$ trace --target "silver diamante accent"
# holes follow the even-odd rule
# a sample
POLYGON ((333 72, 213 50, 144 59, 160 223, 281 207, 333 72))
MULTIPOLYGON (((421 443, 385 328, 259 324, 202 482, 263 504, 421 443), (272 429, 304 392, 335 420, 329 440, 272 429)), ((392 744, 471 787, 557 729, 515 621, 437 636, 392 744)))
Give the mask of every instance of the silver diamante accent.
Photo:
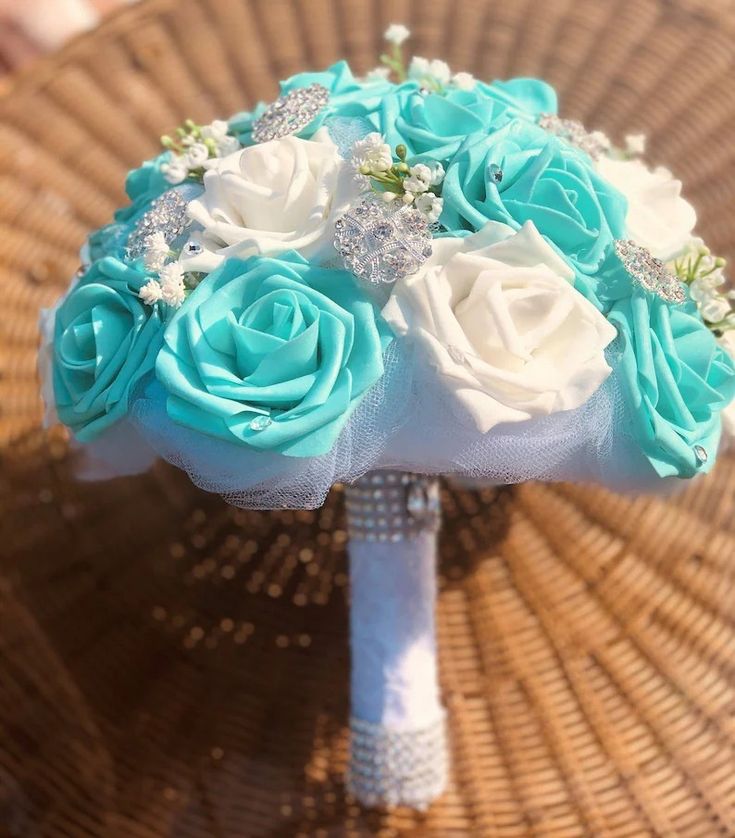
POLYGON ((187 202, 177 190, 169 190, 154 200, 148 210, 141 216, 129 237, 126 246, 126 259, 132 261, 144 255, 148 238, 155 233, 159 232, 163 233, 165 239, 169 244, 182 233, 188 223, 187 208, 187 202))
POLYGON ((284 95, 268 106, 264 112, 255 122, 252 129, 252 138, 255 143, 265 142, 297 133, 308 125, 317 115, 327 103, 329 99, 329 91, 322 85, 314 83, 306 87, 296 89, 284 95))
POLYGON ((563 119, 553 114, 542 114, 538 122, 539 126, 550 133, 563 139, 586 153, 594 160, 598 159, 606 153, 610 147, 609 139, 601 132, 588 132, 582 123, 571 119, 563 119))
POLYGON ((353 717, 350 721, 351 745, 347 782, 348 791, 365 806, 389 806, 406 805, 424 811, 446 788, 448 772, 446 725, 444 716, 428 727, 416 730, 395 730, 376 724, 369 723, 353 717))
POLYGON ((346 503, 350 539, 377 542, 398 542, 415 538, 423 532, 435 532, 440 526, 440 502, 438 482, 436 478, 395 471, 379 471, 368 473, 353 484, 346 487, 346 503))
POLYGON ((670 303, 679 304, 685 302, 686 296, 682 283, 675 275, 668 270, 663 262, 654 256, 647 250, 628 240, 615 240, 614 245, 615 252, 627 272, 643 289, 656 295, 670 303))
POLYGON ((345 267, 358 277, 374 284, 391 283, 402 277, 415 273, 431 254, 431 231, 428 221, 420 211, 412 207, 394 202, 387 203, 371 198, 366 198, 336 221, 334 246, 342 257, 345 267))
POLYGON ((698 462, 702 464, 706 463, 708 459, 708 455, 707 451, 703 446, 699 445, 695 445, 693 449, 698 462))
POLYGON ((256 431, 261 431, 266 429, 272 424, 272 420, 269 416, 265 415, 258 415, 250 421, 249 426, 251 430, 256 431))
POLYGON ((489 173, 495 183, 500 183, 503 179, 503 172, 500 166, 492 162, 488 167, 489 173))

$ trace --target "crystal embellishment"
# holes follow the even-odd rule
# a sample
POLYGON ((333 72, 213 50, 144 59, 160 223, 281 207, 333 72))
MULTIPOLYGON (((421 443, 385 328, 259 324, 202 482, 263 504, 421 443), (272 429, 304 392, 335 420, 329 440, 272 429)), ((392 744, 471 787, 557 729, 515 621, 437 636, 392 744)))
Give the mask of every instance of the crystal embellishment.
POLYGON ((421 533, 437 531, 440 525, 440 501, 438 481, 432 477, 394 471, 376 471, 365 475, 346 488, 346 506, 350 538, 355 541, 384 542, 396 543, 417 538, 421 533))
POLYGON ((430 226, 424 215, 417 209, 404 205, 395 206, 395 202, 388 204, 368 197, 335 222, 335 248, 341 256, 345 267, 360 278, 374 284, 391 283, 402 277, 415 273, 432 253, 430 226))
POLYGON ((272 423, 271 417, 263 414, 255 417, 250 421, 249 426, 251 430, 257 432, 262 431, 269 427, 272 423))
POLYGON ((268 106, 261 116, 253 123, 252 138, 255 143, 261 143, 297 133, 310 124, 329 101, 329 91, 322 85, 314 83, 306 87, 295 89, 284 95, 268 106))
POLYGON ((703 446, 699 445, 695 445, 693 450, 696 458, 700 464, 706 463, 708 459, 708 454, 706 450, 703 446))
POLYGON ((682 283, 673 273, 668 270, 662 261, 655 257, 647 250, 628 240, 615 240, 614 245, 615 251, 626 271, 636 283, 640 285, 645 291, 655 294, 667 302, 677 304, 685 303, 686 297, 682 283))
POLYGON ((407 805, 423 811, 446 789, 448 777, 448 753, 445 717, 421 729, 398 730, 352 717, 350 721, 351 749, 347 780, 348 791, 362 804, 368 806, 388 806, 407 805))
POLYGON ((177 190, 169 190, 154 200, 150 208, 140 218, 128 239, 126 247, 126 257, 129 262, 144 256, 148 238, 155 233, 161 232, 168 243, 173 242, 184 230, 188 223, 187 208, 187 202, 177 190))
POLYGON ((566 141, 589 155, 593 160, 597 160, 609 150, 610 144, 606 136, 601 132, 588 132, 582 123, 575 120, 561 118, 554 114, 542 114, 538 122, 539 126, 546 131, 566 141))

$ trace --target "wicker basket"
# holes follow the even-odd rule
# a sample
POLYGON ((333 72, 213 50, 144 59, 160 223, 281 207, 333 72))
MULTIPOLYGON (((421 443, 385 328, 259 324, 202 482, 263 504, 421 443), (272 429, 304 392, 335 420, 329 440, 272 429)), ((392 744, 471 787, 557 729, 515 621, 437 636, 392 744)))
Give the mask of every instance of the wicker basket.
POLYGON ((0 107, 0 279, 2 286, 0 334, 0 835, 117 838, 303 836, 698 836, 735 835, 735 549, 733 457, 724 457, 713 475, 671 499, 631 499, 584 487, 527 485, 484 494, 446 489, 439 620, 443 690, 450 716, 454 768, 450 791, 428 814, 365 811, 344 798, 348 667, 343 513, 339 491, 318 513, 245 513, 194 489, 183 475, 162 464, 144 477, 94 485, 77 484, 63 432, 42 433, 35 367, 37 309, 55 298, 77 266, 76 252, 88 229, 105 221, 119 202, 125 170, 155 150, 157 137, 188 116, 205 121, 273 95, 278 78, 346 56, 360 72, 375 63, 385 25, 395 19, 413 26, 415 53, 439 56, 482 77, 540 74, 558 87, 565 112, 617 138, 639 129, 651 135, 650 159, 669 163, 682 175, 712 247, 734 257, 735 127, 734 4, 701 0, 433 0, 429 3, 316 0, 151 0, 128 10, 15 81, 0 107))

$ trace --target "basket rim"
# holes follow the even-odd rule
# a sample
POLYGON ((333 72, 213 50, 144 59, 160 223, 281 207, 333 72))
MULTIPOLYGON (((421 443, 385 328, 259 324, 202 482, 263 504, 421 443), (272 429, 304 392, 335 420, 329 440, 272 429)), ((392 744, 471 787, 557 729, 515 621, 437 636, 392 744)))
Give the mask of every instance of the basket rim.
POLYGON ((99 51, 100 43, 114 39, 147 21, 154 20, 175 7, 175 0, 141 0, 133 4, 120 6, 105 15, 97 25, 73 36, 56 50, 38 57, 29 64, 9 73, 5 80, 5 85, 0 88, 0 105, 22 93, 43 89, 56 72, 87 57, 93 51, 99 51))
MULTIPOLYGON (((0 87, 0 106, 23 93, 42 89, 59 70, 87 57, 92 50, 99 50, 101 42, 108 41, 128 32, 146 21, 155 19, 176 8, 176 0, 139 0, 132 5, 119 6, 110 12, 93 28, 75 35, 55 51, 38 57, 27 66, 9 73, 0 87)), ((649 0, 661 8, 662 12, 678 13, 735 35, 735 0, 649 0)), ((263 0, 239 0, 251 6, 256 6, 263 0)), ((290 0, 295 4, 308 2, 308 0, 290 0)), ((613 4, 616 0, 607 0, 613 4)))

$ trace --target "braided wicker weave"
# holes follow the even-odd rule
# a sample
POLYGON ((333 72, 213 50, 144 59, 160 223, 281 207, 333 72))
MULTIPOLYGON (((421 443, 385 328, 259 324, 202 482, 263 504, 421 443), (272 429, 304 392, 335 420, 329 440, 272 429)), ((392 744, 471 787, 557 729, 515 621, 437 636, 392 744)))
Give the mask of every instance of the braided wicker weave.
POLYGON ((360 72, 375 63, 384 26, 395 19, 413 26, 415 53, 439 56, 482 77, 539 74, 558 87, 565 112, 618 138, 632 129, 650 133, 650 158, 671 164, 683 177, 713 249, 735 258, 735 150, 735 4, 721 0, 436 0, 422 4, 399 0, 150 0, 121 14, 16 81, 0 105, 0 554, 0 835, 123 838, 301 836, 698 836, 735 835, 735 474, 732 457, 724 457, 713 475, 670 500, 620 498, 597 488, 527 485, 485 494, 446 489, 439 620, 443 690, 450 717, 454 770, 449 793, 427 813, 363 811, 344 797, 348 668, 343 513, 338 491, 318 513, 245 513, 194 489, 182 474, 161 464, 145 477, 95 485, 77 484, 63 433, 42 433, 35 367, 36 310, 58 295, 77 266, 76 252, 88 228, 104 222, 120 201, 125 170, 155 150, 157 137, 188 116, 203 121, 272 96, 281 77, 346 56, 360 72))

